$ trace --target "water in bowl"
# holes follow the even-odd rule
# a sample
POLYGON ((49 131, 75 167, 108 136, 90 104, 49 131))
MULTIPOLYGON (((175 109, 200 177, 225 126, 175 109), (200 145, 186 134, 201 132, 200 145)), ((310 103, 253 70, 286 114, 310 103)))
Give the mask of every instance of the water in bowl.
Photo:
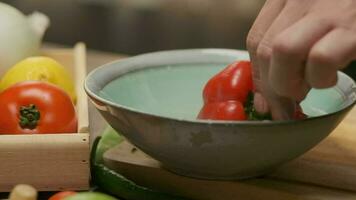
MULTIPOLYGON (((196 64, 192 65, 179 65, 159 66, 141 70, 134 71, 117 78, 109 83, 101 90, 99 95, 103 98, 130 109, 136 110, 147 113, 174 118, 191 120, 195 119, 202 105, 202 91, 205 84, 212 76, 224 68, 227 64, 196 64)), ((301 104, 305 113, 310 116, 317 116, 337 111, 341 109, 345 98, 337 88, 319 90, 313 89, 301 104)))

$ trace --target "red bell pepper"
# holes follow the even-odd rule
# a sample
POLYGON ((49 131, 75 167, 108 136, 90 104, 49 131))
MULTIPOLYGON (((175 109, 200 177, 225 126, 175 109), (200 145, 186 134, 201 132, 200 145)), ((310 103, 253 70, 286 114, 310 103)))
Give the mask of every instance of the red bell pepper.
POLYGON ((299 120, 308 118, 307 117, 307 115, 303 113, 303 111, 300 105, 298 104, 297 103, 296 108, 294 115, 294 119, 299 120))
POLYGON ((214 102, 206 103, 201 110, 201 111, 198 116, 199 119, 206 119, 225 120, 246 120, 246 115, 244 109, 244 107, 242 103, 238 101, 228 100, 230 101, 214 102))
POLYGON ((248 115, 246 115, 244 104, 247 104, 249 93, 251 93, 253 88, 252 75, 251 65, 249 61, 238 61, 240 62, 235 62, 229 65, 223 70, 211 78, 204 87, 203 94, 204 105, 200 112, 198 116, 199 119, 230 120, 246 120, 248 115))
MULTIPOLYGON (((253 105, 254 87, 252 77, 252 69, 250 61, 238 61, 231 64, 210 79, 204 87, 203 94, 204 105, 198 115, 198 119, 230 120, 271 120, 272 118, 270 113, 262 115, 257 113, 253 105)), ((302 110, 298 103, 295 115, 295 119, 303 119, 307 117, 302 111, 302 110)))
POLYGON ((229 100, 240 101, 241 103, 245 103, 247 99, 248 94, 252 91, 253 86, 251 65, 249 61, 238 61, 240 62, 235 62, 229 65, 223 70, 211 78, 207 83, 203 91, 203 95, 204 103, 216 102, 229 101, 229 100))

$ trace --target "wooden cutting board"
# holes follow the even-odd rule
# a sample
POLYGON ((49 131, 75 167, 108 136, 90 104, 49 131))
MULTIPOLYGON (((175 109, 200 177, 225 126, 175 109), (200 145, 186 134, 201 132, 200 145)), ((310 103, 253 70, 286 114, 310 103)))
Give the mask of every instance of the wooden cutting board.
POLYGON ((341 200, 356 199, 356 109, 355 107, 331 135, 314 148, 302 156, 282 166, 274 172, 263 178, 259 178, 242 181, 214 181, 194 179, 177 175, 162 169, 160 163, 143 153, 127 142, 122 143, 116 147, 106 152, 104 156, 105 164, 138 184, 144 186, 154 189, 171 193, 195 199, 222 199, 226 200, 247 199, 271 199, 275 200, 296 199, 336 199, 341 200))

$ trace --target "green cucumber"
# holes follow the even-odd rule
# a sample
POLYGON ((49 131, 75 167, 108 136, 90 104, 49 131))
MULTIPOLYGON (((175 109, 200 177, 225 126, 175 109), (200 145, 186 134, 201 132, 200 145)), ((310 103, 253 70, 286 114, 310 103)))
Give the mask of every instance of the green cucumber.
POLYGON ((102 136, 95 139, 92 150, 91 155, 91 166, 92 180, 95 185, 99 187, 99 189, 104 191, 112 195, 129 200, 188 200, 185 198, 179 197, 140 186, 129 180, 115 171, 112 170, 105 166, 102 159, 104 153, 109 149, 113 147, 123 141, 122 137, 110 128, 107 128, 104 132, 102 136))

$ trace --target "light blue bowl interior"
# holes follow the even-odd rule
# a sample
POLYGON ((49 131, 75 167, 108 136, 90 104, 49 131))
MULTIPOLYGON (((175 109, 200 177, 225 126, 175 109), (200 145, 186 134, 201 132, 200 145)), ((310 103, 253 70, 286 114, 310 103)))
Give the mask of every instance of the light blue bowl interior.
MULTIPOLYGON (((133 71, 118 77, 107 84, 104 88, 99 91, 99 96, 109 101, 129 109, 151 114, 172 118, 190 120, 195 120, 198 113, 203 104, 202 97, 202 91, 205 84, 212 76, 224 68, 229 63, 219 64, 205 64, 182 64, 155 66, 133 71)), ((332 88, 319 90, 315 89, 311 90, 307 97, 301 104, 305 113, 311 117, 318 116, 338 111, 348 106, 354 101, 355 95, 351 88, 354 84, 352 80, 344 74, 338 73, 339 79, 337 86, 332 88)))

